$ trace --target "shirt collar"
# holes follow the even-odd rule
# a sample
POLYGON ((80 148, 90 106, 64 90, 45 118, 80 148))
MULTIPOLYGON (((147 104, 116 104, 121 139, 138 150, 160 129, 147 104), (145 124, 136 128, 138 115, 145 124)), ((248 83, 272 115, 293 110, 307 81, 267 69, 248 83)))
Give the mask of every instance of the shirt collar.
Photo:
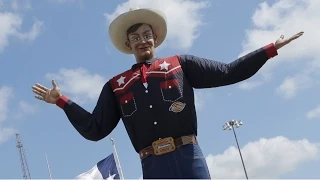
POLYGON ((155 58, 157 57, 151 59, 144 61, 146 62, 137 63, 131 66, 133 67, 130 69, 135 70, 138 66, 139 68, 142 64, 146 64, 150 65, 155 61, 160 58, 155 58))

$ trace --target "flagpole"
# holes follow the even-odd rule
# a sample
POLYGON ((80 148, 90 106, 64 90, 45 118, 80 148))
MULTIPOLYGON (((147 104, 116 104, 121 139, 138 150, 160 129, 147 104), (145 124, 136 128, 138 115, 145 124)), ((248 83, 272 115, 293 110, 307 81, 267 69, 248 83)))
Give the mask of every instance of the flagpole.
POLYGON ((115 159, 116 164, 118 172, 119 172, 119 176, 121 180, 122 180, 124 179, 122 171, 120 164, 120 163, 117 152, 116 147, 114 141, 114 139, 112 138, 110 138, 111 141, 113 146, 114 152, 113 154, 115 159))
POLYGON ((48 160, 47 155, 46 153, 45 153, 47 165, 49 173, 50 179, 52 179, 51 173, 48 160))

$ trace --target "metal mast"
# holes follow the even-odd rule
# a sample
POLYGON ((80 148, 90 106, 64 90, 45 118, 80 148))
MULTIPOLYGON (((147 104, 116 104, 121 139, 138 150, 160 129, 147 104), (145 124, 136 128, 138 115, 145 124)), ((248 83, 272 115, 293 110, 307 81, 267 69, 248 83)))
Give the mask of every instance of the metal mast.
POLYGON ((45 153, 47 165, 48 170, 50 178, 51 180, 52 178, 52 177, 49 164, 47 156, 47 154, 45 153))
POLYGON ((121 166, 120 167, 120 162, 118 156, 116 148, 114 141, 114 139, 112 138, 109 139, 111 140, 113 147, 114 153, 113 153, 115 160, 117 168, 119 174, 119 178, 122 180, 124 179, 121 166))
POLYGON ((23 179, 31 179, 30 173, 29 170, 27 163, 26 155, 24 150, 23 145, 21 141, 20 136, 17 132, 16 135, 16 140, 17 144, 16 146, 18 149, 20 157, 20 161, 22 170, 23 179))

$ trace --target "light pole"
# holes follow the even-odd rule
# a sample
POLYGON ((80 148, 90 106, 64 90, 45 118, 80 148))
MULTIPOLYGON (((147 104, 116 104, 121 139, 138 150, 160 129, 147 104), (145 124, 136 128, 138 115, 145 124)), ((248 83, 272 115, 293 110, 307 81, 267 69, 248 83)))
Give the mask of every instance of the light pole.
POLYGON ((241 159, 245 174, 246 178, 247 180, 248 178, 246 170, 242 156, 238 142, 236 134, 234 129, 234 125, 237 129, 238 128, 242 125, 243 125, 242 121, 232 120, 231 120, 227 122, 223 125, 223 130, 231 130, 232 128, 234 135, 237 145, 241 159))

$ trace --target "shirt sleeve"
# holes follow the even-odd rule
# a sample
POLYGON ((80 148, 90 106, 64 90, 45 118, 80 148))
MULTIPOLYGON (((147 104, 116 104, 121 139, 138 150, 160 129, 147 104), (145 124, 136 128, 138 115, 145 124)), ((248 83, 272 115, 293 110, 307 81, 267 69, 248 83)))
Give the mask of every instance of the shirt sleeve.
POLYGON ((267 45, 241 57, 237 59, 230 63, 225 63, 198 57, 191 55, 180 55, 180 60, 181 66, 188 80, 192 87, 197 88, 206 88, 223 86, 233 84, 247 79, 254 75, 267 61, 269 59, 279 54, 278 53, 272 42, 271 44, 267 45))
POLYGON ((87 111, 64 95, 60 97, 56 104, 59 108, 63 109, 69 120, 76 130, 85 138, 89 140, 96 141, 100 140, 109 135, 112 131, 117 125, 120 119, 120 115, 116 100, 109 81, 104 85, 96 105, 92 113, 87 111))

